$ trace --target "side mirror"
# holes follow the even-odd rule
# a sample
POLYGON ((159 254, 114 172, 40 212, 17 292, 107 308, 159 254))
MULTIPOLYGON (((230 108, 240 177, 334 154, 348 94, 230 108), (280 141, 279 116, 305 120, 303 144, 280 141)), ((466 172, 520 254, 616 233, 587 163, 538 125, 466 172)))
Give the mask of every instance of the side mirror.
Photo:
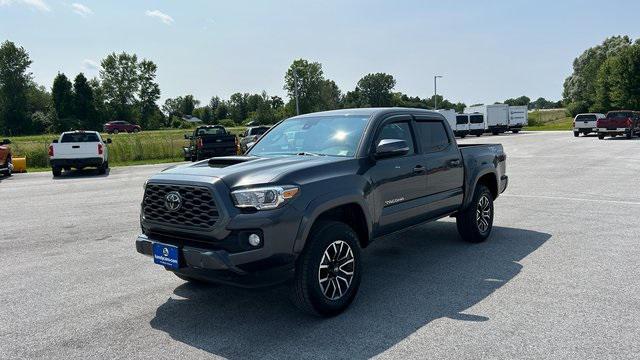
POLYGON ((112 143, 112 139, 111 138, 107 138, 106 141, 107 144, 111 144, 112 143))
POLYGON ((52 143, 53 142, 54 143, 58 143, 58 139, 53 139, 52 143))
POLYGON ((406 141, 398 139, 382 139, 378 144, 376 148, 375 154, 374 154, 376 158, 385 158, 405 155, 409 152, 409 148, 406 141))
POLYGON ((2 144, 5 145, 11 144, 11 141, 8 139, 3 139, 2 144))

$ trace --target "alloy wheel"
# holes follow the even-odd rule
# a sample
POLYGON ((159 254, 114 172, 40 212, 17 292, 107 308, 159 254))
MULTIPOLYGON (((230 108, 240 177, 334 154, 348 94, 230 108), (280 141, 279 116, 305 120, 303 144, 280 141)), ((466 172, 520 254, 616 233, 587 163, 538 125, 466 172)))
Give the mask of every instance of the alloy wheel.
POLYGON ((329 245, 325 250, 321 259, 318 271, 318 279, 321 291, 326 298, 330 300, 335 300, 339 299, 345 295, 349 289, 354 276, 355 266, 355 261, 352 249, 347 242, 340 240, 336 240, 329 245))
POLYGON ((479 229, 482 234, 488 231, 490 225, 491 215, 491 209, 490 202, 486 194, 483 194, 479 200, 477 205, 476 214, 476 221, 479 229))

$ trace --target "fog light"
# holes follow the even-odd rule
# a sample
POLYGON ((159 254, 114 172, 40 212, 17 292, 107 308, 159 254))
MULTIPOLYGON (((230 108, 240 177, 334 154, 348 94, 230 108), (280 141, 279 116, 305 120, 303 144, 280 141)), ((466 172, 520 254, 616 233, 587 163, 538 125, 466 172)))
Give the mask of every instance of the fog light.
POLYGON ((249 244, 255 247, 260 245, 261 241, 261 239, 259 235, 255 234, 251 234, 248 236, 248 240, 249 244))

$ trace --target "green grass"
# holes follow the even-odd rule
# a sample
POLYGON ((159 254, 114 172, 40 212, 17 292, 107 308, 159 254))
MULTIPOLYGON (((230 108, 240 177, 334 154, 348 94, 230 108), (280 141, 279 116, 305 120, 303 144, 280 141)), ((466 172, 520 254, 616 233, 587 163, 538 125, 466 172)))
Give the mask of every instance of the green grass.
MULTIPOLYGON (((188 141, 184 139, 184 134, 193 132, 192 130, 184 129, 171 129, 167 130, 147 131, 135 134, 122 133, 118 134, 102 134, 103 138, 112 138, 112 144, 108 145, 110 166, 121 166, 179 161, 183 160, 183 147, 187 146, 188 141)), ((11 137, 13 157, 27 157, 27 171, 48 170, 48 147, 52 140, 59 138, 59 133, 33 136, 11 137)), ((234 135, 244 131, 243 127, 228 128, 234 135)))
POLYGON ((528 113, 528 120, 529 126, 525 127, 524 130, 539 131, 568 130, 572 129, 573 118, 567 116, 565 109, 551 109, 553 110, 534 111, 528 113))

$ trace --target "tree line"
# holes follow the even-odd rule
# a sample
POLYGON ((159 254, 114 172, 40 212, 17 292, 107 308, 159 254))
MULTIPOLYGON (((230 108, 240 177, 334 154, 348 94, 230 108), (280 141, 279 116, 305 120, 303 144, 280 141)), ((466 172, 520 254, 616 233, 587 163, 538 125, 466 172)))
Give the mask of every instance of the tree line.
MULTIPOLYGON (((162 106, 157 105, 161 94, 160 85, 156 81, 157 65, 152 61, 125 52, 108 54, 101 62, 98 76, 89 80, 82 72, 71 79, 64 73, 57 73, 50 90, 35 83, 29 69, 32 62, 26 50, 9 41, 0 44, 0 133, 7 135, 36 134, 65 131, 71 129, 87 129, 100 130, 106 121, 123 120, 141 125, 145 130, 154 129, 191 126, 183 120, 194 116, 209 124, 221 124, 227 126, 246 124, 271 124, 296 114, 296 91, 298 96, 298 106, 300 113, 306 113, 343 108, 372 107, 405 107, 433 109, 436 99, 439 108, 450 109, 463 112, 466 105, 460 102, 453 103, 439 95, 427 97, 412 96, 395 90, 396 81, 392 75, 384 73, 371 73, 363 76, 351 90, 342 91, 334 81, 326 77, 321 63, 302 59, 294 60, 285 72, 283 88, 287 95, 287 100, 275 95, 269 95, 266 91, 256 94, 238 92, 225 99, 215 95, 203 103, 190 94, 166 99, 162 106)), ((527 105, 531 108, 546 108, 559 107, 563 104, 540 98, 533 102, 525 96, 504 101, 512 105, 527 105)))
POLYGON ((564 82, 563 97, 568 110, 574 115, 583 112, 604 112, 617 109, 640 110, 640 38, 634 42, 627 36, 615 36, 606 39, 600 44, 586 50, 573 61, 573 72, 564 82))

